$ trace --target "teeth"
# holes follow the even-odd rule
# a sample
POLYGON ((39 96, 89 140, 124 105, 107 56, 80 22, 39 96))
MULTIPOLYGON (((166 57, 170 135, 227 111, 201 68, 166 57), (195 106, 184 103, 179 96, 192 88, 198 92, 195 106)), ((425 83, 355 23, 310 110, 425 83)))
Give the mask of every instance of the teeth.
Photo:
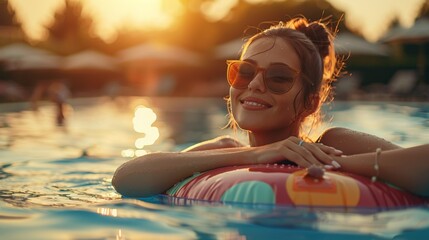
POLYGON ((255 102, 248 101, 244 101, 245 104, 259 107, 265 107, 265 105, 255 102))

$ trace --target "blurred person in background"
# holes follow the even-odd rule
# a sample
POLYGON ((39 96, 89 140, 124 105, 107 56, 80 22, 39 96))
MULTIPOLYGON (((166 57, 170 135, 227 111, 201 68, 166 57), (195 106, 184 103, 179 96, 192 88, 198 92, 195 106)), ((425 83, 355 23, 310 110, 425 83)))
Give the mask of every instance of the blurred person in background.
POLYGON ((65 121, 65 106, 67 103, 67 101, 71 95, 70 91, 66 85, 62 80, 57 79, 52 81, 42 81, 38 83, 32 93, 31 100, 33 110, 38 111, 38 102, 45 97, 46 97, 55 104, 55 111, 56 121, 57 125, 64 125, 65 121))

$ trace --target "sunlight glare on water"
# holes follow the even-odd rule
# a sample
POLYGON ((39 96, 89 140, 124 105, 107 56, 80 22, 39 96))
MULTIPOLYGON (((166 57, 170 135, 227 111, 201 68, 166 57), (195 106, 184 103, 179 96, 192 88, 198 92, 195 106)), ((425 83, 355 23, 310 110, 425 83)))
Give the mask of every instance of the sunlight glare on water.
MULTIPOLYGON (((151 126, 156 121, 157 117, 153 110, 150 108, 139 105, 136 108, 134 116, 133 121, 134 130, 138 133, 143 133, 144 137, 139 138, 135 140, 135 145, 137 149, 141 149, 147 145, 152 145, 159 137, 159 131, 158 127, 151 126)), ((140 156, 136 149, 136 156, 140 156)))

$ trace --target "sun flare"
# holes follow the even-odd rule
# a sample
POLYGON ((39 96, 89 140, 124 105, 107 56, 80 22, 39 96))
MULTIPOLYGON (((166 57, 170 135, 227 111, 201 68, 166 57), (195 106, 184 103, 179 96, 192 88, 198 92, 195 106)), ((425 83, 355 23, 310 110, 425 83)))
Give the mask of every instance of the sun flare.
POLYGON ((132 29, 144 29, 148 30, 155 29, 164 29, 170 26, 182 11, 182 6, 178 0, 105 0, 80 0, 83 4, 85 11, 89 14, 93 15, 97 26, 96 33, 105 39, 107 39, 116 33, 119 28, 132 29))
MULTIPOLYGON (((106 40, 111 40, 115 38, 118 29, 144 29, 148 30, 159 29, 165 29, 171 26, 183 11, 183 6, 179 0, 70 0, 81 2, 83 7, 83 13, 93 19, 95 33, 102 38, 106 40)), ((11 5, 17 9, 17 16, 23 23, 23 28, 32 38, 39 39, 45 37, 43 25, 48 25, 54 18, 54 14, 65 5, 63 0, 48 0, 38 1, 37 4, 31 3, 27 0, 10 0, 11 5)))

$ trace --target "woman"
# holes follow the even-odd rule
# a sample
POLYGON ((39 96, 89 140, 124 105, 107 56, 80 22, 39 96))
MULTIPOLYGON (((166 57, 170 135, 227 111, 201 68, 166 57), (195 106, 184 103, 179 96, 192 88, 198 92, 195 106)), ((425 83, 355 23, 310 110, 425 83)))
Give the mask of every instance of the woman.
POLYGON ((297 18, 285 23, 281 23, 251 37, 244 46, 240 59, 236 61, 228 61, 228 81, 231 85, 228 103, 231 117, 231 125, 236 125, 249 133, 249 147, 229 137, 221 137, 195 145, 182 152, 163 152, 147 154, 125 163, 117 169, 111 183, 119 193, 128 196, 148 196, 164 192, 178 182, 194 173, 232 165, 263 164, 275 163, 287 160, 303 167, 318 166, 354 173, 388 182, 418 195, 429 196, 429 144, 408 148, 403 148, 378 137, 342 128, 332 128, 327 130, 314 142, 302 133, 302 127, 306 121, 314 124, 320 112, 320 106, 329 96, 330 84, 341 67, 336 60, 332 44, 333 35, 322 22, 309 22, 303 18, 297 18))

